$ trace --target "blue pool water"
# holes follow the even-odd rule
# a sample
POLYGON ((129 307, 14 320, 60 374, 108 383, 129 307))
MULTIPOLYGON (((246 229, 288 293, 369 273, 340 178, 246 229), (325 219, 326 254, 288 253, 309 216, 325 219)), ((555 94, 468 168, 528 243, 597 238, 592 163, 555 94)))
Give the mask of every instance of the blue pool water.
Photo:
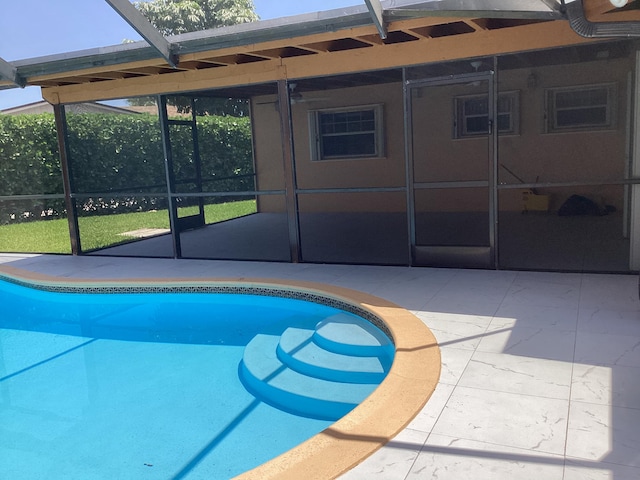
MULTIPOLYGON (((333 370, 309 364, 304 356, 356 365, 338 348, 318 353, 314 335, 324 342, 333 343, 332 335, 352 321, 364 323, 359 317, 333 307, 312 302, 261 295, 220 293, 65 293, 37 290, 0 280, 0 477, 10 479, 227 479, 267 461, 324 429, 352 407, 337 401, 335 412, 314 400, 302 400, 294 393, 272 393, 279 386, 267 384, 275 378, 322 371, 310 384, 326 391, 323 382, 334 384, 333 370), (282 372, 279 356, 295 357, 295 371, 282 372), (281 352, 260 352, 259 344, 272 345, 281 352), (327 326, 328 319, 339 319, 327 326)), ((349 386, 360 400, 373 390, 390 366, 392 354, 388 345, 379 357, 384 371, 381 375, 365 372, 349 386)), ((362 344, 356 357, 366 357, 362 344)))

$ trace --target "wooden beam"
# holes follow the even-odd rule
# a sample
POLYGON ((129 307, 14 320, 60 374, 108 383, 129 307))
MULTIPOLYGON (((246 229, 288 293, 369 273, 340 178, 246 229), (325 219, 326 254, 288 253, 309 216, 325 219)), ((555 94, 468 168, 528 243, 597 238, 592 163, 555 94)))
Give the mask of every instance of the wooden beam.
POLYGON ((295 58, 286 59, 287 71, 290 79, 320 76, 342 73, 353 73, 367 70, 399 67, 447 61, 459 59, 512 53, 522 51, 551 48, 588 43, 592 41, 577 35, 564 20, 505 29, 481 31, 468 34, 426 39, 417 41, 356 50, 349 52, 340 52, 318 55, 312 63, 304 63, 295 58))
POLYGON ((118 79, 111 81, 103 81, 92 84, 76 85, 42 88, 43 98, 52 103, 72 103, 89 101, 99 99, 105 100, 131 97, 172 93, 193 90, 206 90, 214 88, 258 84, 275 81, 278 76, 277 72, 281 65, 281 60, 262 61, 208 69, 184 71, 150 77, 146 76, 118 79))
MULTIPOLYGON (((197 60, 201 58, 206 58, 252 52, 290 47, 316 52, 319 50, 303 45, 314 44, 321 44, 341 39, 375 36, 379 36, 374 26, 366 26, 316 34, 300 37, 272 41, 235 47, 183 54, 181 56, 181 61, 197 60)), ((403 20, 390 23, 387 28, 388 32, 407 30, 413 28, 427 26, 431 26, 460 21, 458 17, 435 17, 403 20)))
POLYGON ((640 21, 640 0, 629 0, 628 4, 622 8, 615 8, 609 0, 583 0, 583 8, 586 19, 592 22, 630 21, 640 21))
MULTIPOLYGON (((200 52, 180 55, 180 65, 196 61, 215 63, 211 58, 235 55, 241 53, 251 54, 252 52, 290 47, 315 53, 322 51, 308 46, 302 46, 306 43, 320 43, 338 39, 363 37, 373 44, 370 37, 379 37, 373 26, 368 26, 289 39, 269 41, 261 43, 229 48, 208 50, 200 52)), ((139 68, 150 67, 162 68, 167 66, 161 59, 148 59, 119 65, 96 66, 88 69, 67 71, 62 73, 39 75, 30 76, 28 80, 30 84, 37 85, 46 81, 48 85, 54 82, 56 78, 78 76, 90 77, 94 74, 97 78, 103 74, 112 74, 112 72, 135 70, 139 68)), ((439 18, 429 18, 402 20, 389 24, 388 31, 401 31, 419 27, 430 26, 459 21, 459 18, 439 18)), ((9 82, 2 82, 0 85, 4 84, 9 82)))
POLYGON ((286 67, 288 78, 293 79, 351 73, 467 58, 583 44, 593 41, 579 36, 572 30, 566 21, 554 21, 501 29, 476 31, 472 33, 424 39, 408 42, 333 52, 248 63, 208 69, 184 71, 148 77, 126 78, 90 84, 43 88, 43 97, 51 103, 68 103, 121 98, 136 96, 257 84, 278 81, 282 65, 286 67))
POLYGON ((612 11, 616 9, 609 0, 583 0, 583 6, 585 17, 591 21, 595 21, 594 19, 607 12, 612 11))
POLYGON ((632 22, 630 21, 639 22, 640 20, 640 9, 633 10, 626 10, 612 11, 608 13, 602 15, 596 16, 594 20, 587 18, 595 23, 602 22, 612 22, 616 21, 625 22, 632 22))
POLYGON ((488 19, 484 18, 479 18, 481 19, 475 19, 464 22, 476 31, 487 30, 488 19))
POLYGON ((158 59, 152 59, 141 61, 128 63, 119 65, 99 66, 91 68, 79 70, 67 71, 59 73, 40 75, 35 75, 28 78, 29 84, 38 84, 42 81, 52 81, 57 78, 75 76, 89 76, 103 74, 108 74, 122 70, 150 67, 166 67, 165 61, 158 59))

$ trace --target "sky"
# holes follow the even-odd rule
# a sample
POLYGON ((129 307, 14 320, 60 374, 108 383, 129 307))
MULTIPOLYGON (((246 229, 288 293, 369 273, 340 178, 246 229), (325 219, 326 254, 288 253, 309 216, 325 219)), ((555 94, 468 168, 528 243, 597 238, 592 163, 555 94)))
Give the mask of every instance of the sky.
MULTIPOLYGON (((118 45, 124 40, 141 40, 140 36, 104 0, 0 0, 0 57, 8 62, 99 47, 118 45)), ((254 0, 256 12, 262 20, 364 4, 364 0, 254 0)), ((0 90, 0 110, 42 100, 39 87, 28 87, 23 89, 0 90)))

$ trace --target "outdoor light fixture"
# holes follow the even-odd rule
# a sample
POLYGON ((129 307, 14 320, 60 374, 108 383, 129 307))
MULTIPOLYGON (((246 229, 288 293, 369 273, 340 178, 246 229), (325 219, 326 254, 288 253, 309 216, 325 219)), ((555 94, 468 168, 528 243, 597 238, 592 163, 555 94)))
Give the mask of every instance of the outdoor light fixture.
POLYGON ((609 0, 612 5, 617 8, 620 8, 625 6, 628 2, 628 0, 609 0))

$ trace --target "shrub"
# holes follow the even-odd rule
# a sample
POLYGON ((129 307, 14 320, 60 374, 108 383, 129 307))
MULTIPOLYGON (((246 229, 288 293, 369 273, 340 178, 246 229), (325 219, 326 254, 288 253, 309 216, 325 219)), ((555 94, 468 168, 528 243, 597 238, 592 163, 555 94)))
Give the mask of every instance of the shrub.
MULTIPOLYGON (((157 117, 149 114, 122 115, 85 113, 67 115, 70 175, 73 193, 80 194, 78 208, 86 215, 108 214, 114 211, 143 211, 166 207, 166 179, 161 132, 157 117)), ((52 113, 16 116, 0 115, 0 196, 24 195, 63 194, 63 188, 54 117, 52 113)), ((198 118, 198 137, 205 191, 232 191, 253 190, 253 178, 241 176, 253 173, 250 122, 248 118, 205 116, 198 118), (231 176, 231 180, 215 180, 231 176)), ((176 125, 170 127, 176 189, 181 192, 195 192, 195 165, 193 155, 191 127, 176 125)), ((0 223, 11 223, 57 217, 65 214, 61 199, 20 199, 0 201, 0 223)))

